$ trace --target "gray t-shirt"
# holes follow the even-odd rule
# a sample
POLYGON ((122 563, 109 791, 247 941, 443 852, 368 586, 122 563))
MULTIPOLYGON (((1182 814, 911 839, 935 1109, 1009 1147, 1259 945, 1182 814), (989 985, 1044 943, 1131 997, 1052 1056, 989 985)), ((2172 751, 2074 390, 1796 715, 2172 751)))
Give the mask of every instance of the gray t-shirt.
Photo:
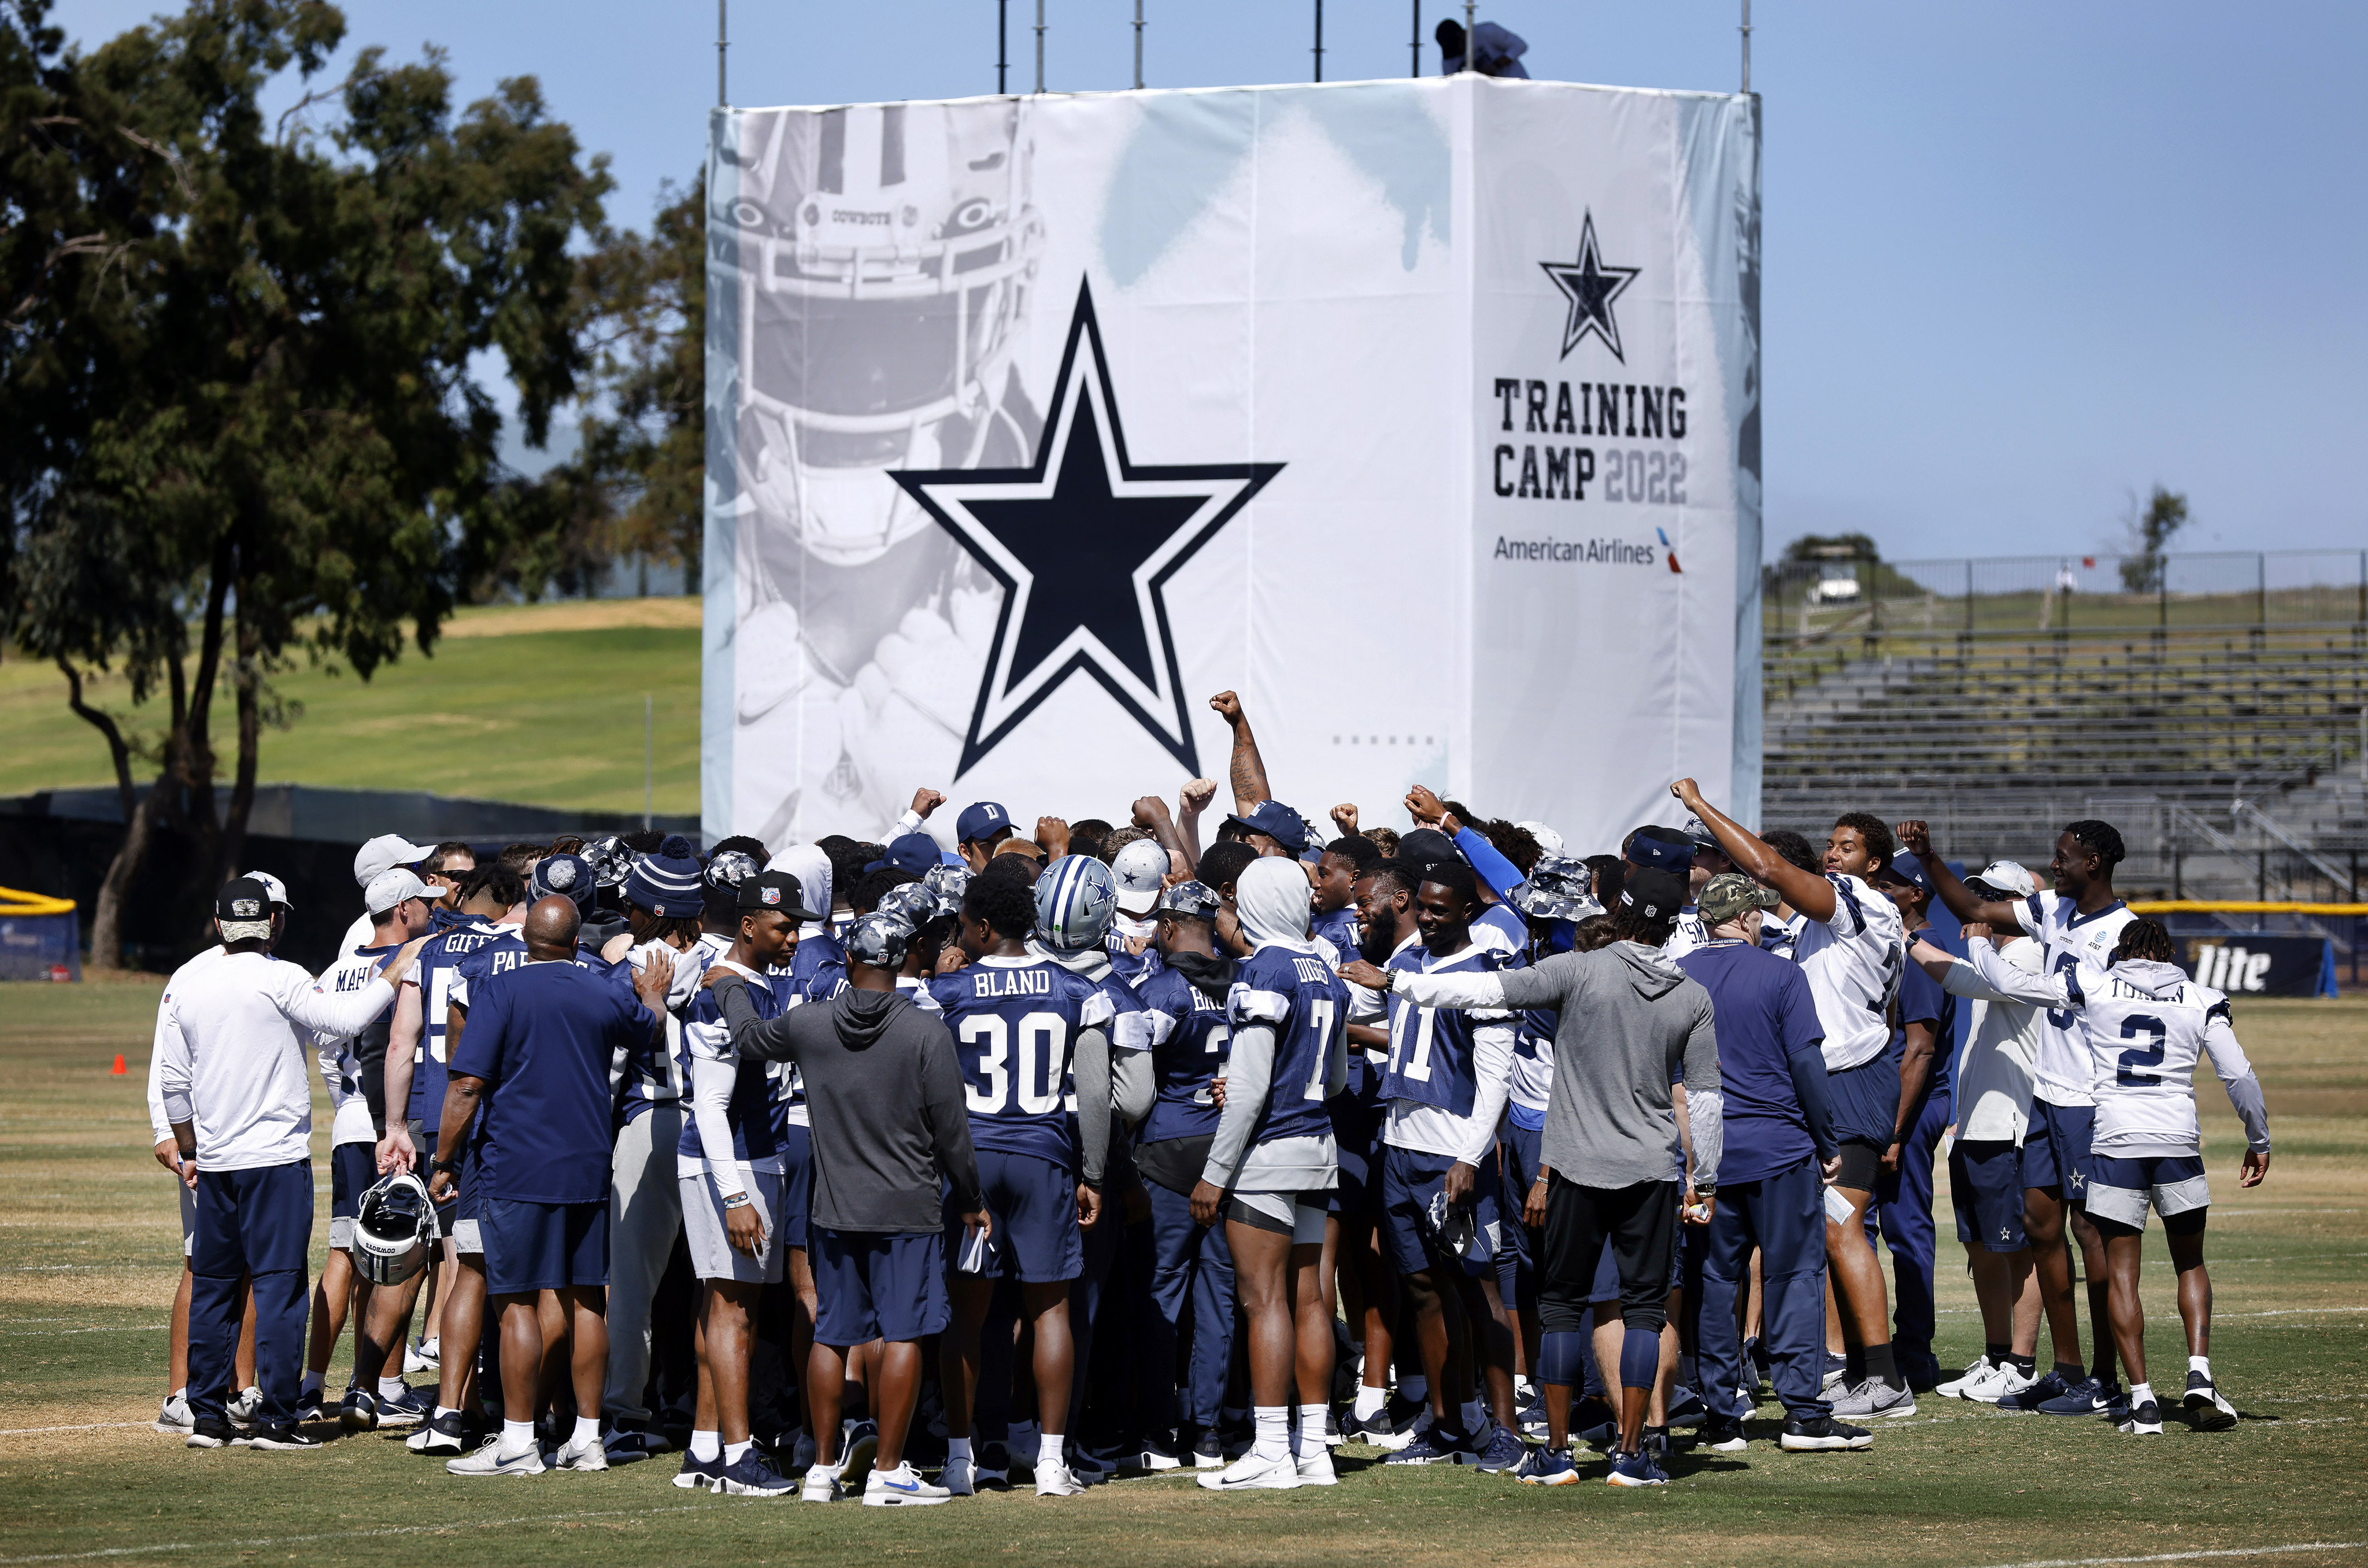
POLYGON ((1681 1077, 1688 1088, 1696 1172, 1714 1175, 1719 1162, 1718 1114, 1721 1085, 1712 1001, 1707 991, 1656 951, 1622 940, 1591 952, 1556 954, 1530 968, 1504 971, 1491 977, 1501 983, 1504 1005, 1514 1009, 1549 1008, 1557 1011, 1554 1079, 1542 1138, 1541 1163, 1572 1182, 1601 1189, 1674 1179, 1678 1139, 1672 1084, 1681 1077))

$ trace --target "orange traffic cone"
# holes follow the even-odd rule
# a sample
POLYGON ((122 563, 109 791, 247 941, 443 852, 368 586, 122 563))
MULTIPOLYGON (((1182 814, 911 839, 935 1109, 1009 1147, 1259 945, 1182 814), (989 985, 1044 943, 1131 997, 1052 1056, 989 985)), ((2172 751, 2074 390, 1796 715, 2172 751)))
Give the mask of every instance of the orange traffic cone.
POLYGON ((110 1072, 110 1075, 126 1075, 128 1072, 125 1055, 121 1053, 116 1053, 110 1072))

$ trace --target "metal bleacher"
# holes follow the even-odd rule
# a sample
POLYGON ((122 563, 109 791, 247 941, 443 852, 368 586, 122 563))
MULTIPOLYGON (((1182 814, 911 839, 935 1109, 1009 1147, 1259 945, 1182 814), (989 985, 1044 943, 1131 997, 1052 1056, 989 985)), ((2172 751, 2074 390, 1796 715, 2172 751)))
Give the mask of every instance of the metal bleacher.
POLYGON ((2064 822, 2100 816, 2120 826, 2131 853, 2118 881, 2135 896, 2356 901, 2368 818, 2368 554, 2327 551, 2328 559, 2169 556, 2130 571, 2115 559, 1859 564, 1859 592, 1835 594, 1831 564, 1791 574, 1774 569, 1763 587, 1765 717, 1761 821, 1821 835, 1844 810, 1926 818, 1950 858, 1978 863, 2004 856, 2043 869, 2064 822))

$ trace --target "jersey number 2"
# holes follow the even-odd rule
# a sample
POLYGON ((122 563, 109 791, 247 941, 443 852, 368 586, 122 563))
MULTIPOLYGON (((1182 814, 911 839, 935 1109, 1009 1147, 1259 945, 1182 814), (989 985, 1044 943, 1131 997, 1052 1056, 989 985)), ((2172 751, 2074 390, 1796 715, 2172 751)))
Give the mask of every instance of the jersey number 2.
POLYGON ((2123 1039, 2150 1038, 2151 1043, 2120 1052, 2116 1082, 2123 1086, 2147 1086, 2160 1084, 2159 1074, 2135 1072, 2132 1069, 2158 1066, 2164 1061, 2166 1027, 2160 1020, 2150 1016, 2132 1015, 2124 1019, 2120 1032, 2123 1039))

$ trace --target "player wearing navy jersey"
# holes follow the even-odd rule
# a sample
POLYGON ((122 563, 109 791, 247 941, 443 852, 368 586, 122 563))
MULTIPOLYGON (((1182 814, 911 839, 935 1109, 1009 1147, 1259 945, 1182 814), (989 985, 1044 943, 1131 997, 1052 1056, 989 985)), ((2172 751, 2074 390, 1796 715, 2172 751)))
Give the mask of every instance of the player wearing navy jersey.
MULTIPOLYGON (((1108 1143, 1110 999, 1100 986, 1028 949, 1038 911, 1030 885, 1015 872, 996 868, 969 883, 958 928, 966 966, 930 986, 955 1038, 983 1188, 993 1217, 992 1256, 975 1261, 962 1257, 967 1229, 960 1214, 949 1214, 946 1236, 953 1323, 943 1337, 943 1383, 950 1437, 969 1444, 978 1386, 981 1335, 998 1276, 1017 1275, 1023 1312, 1033 1326, 1035 1382, 1041 1449, 1034 1466, 1040 1496, 1082 1493, 1064 1460, 1064 1443, 1075 1362, 1068 1285, 1083 1271, 1082 1233, 1100 1218, 1102 1160, 1108 1143), (1065 1104, 1073 1053, 1078 1069, 1077 1131, 1073 1134, 1065 1104)), ((974 1488, 974 1470, 947 1483, 957 1495, 974 1488)))
POLYGON ((1145 1185, 1154 1238, 1153 1295, 1162 1315, 1178 1327, 1186 1375, 1179 1395, 1175 1454, 1206 1469, 1222 1466, 1216 1431, 1232 1357, 1235 1311, 1235 1267, 1223 1225, 1200 1225, 1189 1206, 1220 1123, 1215 1087, 1224 1076, 1232 1036, 1226 1008, 1237 962, 1215 949, 1214 923, 1220 902, 1212 890, 1190 881, 1162 892, 1156 912, 1157 952, 1138 990, 1152 1022, 1156 1097, 1133 1155, 1145 1185))
MULTIPOLYGON (((2021 1160, 2026 1188, 2025 1228, 2054 1345, 2055 1364, 2051 1372, 2004 1403, 2002 1407, 2078 1416, 2108 1410, 2118 1394, 2109 1301, 2109 1267, 2103 1240, 2084 1211, 2094 1110, 2086 1041, 2070 1012, 2050 1008, 2043 1016, 2033 1075, 2033 1104, 2021 1160), (2062 1240, 2067 1228, 2081 1252, 2090 1324, 2091 1358, 2083 1372, 2069 1259, 2062 1240)), ((2058 836, 2050 866, 2054 892, 2009 902, 1979 897, 1965 886, 1934 851, 1923 821, 1901 822, 1900 839, 1923 866, 1941 902, 1960 921, 2022 931, 2041 944, 2048 973, 2067 972, 2083 962, 2106 968, 2123 927, 2135 917, 2113 891, 2112 871, 2125 853, 2119 831, 2100 820, 2085 819, 2069 824, 2058 836)))
MULTIPOLYGON (((787 1085, 791 1064, 739 1058, 714 989, 702 988, 684 1015, 680 1033, 693 1106, 677 1149, 687 1242, 703 1293, 697 1340, 698 1390, 690 1448, 676 1484, 734 1495, 780 1496, 793 1488, 754 1448, 750 1426, 749 1382, 757 1304, 763 1289, 782 1277, 782 1152, 787 1141, 787 1085)), ((713 960, 742 976, 754 1017, 770 1019, 786 1009, 765 976, 790 953, 803 917, 797 881, 781 873, 750 872, 734 886, 740 926, 733 944, 713 960)))
POLYGON ((1116 889, 1116 908, 1103 943, 1112 971, 1130 985, 1141 986, 1155 964, 1158 923, 1155 913, 1175 861, 1165 846, 1148 837, 1137 837, 1121 845, 1110 858, 1110 870, 1116 889))
MULTIPOLYGON (((2200 1058, 2208 1054, 2247 1132, 2239 1186, 2249 1188, 2265 1178, 2271 1154, 2266 1107, 2259 1082, 2233 1033, 2226 995, 2193 983, 2172 961, 2172 938, 2156 920, 2134 919, 2125 924, 2108 969, 2085 961, 2036 977, 2012 968, 1975 939, 1972 962, 1984 983, 2022 1000, 2071 1012, 2089 1051, 2095 1115, 2087 1210, 2106 1241, 2112 1332, 2133 1383, 2121 1432, 2157 1436, 2161 1430, 2160 1406, 2148 1380, 2138 1286, 2144 1227, 2149 1208, 2162 1216, 2179 1283, 2178 1302, 2191 1358, 2183 1404, 2197 1426, 2218 1431, 2235 1426, 2237 1414, 2219 1392, 2209 1365, 2211 1292, 2202 1248, 2209 1200, 2192 1081, 2200 1058)), ((1937 973, 1948 968, 1947 956, 1924 944, 1916 958, 1937 973)), ((1968 924, 1969 937, 1987 936, 1986 926, 1968 924)))
POLYGON ((1304 871, 1293 861, 1265 858, 1242 869, 1236 880, 1236 912, 1254 950, 1237 971, 1227 1006, 1231 1040, 1225 1102, 1201 1179, 1190 1196, 1194 1220, 1207 1226, 1224 1218, 1249 1335, 1248 1361, 1256 1423, 1254 1448, 1232 1466, 1201 1478, 1201 1485, 1214 1491, 1285 1489, 1336 1481, 1325 1437, 1334 1362, 1333 1314, 1324 1302, 1320 1272, 1328 1190, 1338 1182, 1334 1138, 1324 1101, 1346 1085, 1345 988, 1308 937, 1309 892, 1304 871), (1300 1417, 1295 1439, 1289 1425, 1294 1386, 1300 1417))
POLYGON ((1850 1207, 1849 1215, 1828 1224, 1827 1259, 1845 1357, 1842 1378, 1847 1389, 1836 1407, 1843 1415, 1893 1417, 1913 1414, 1914 1397, 1896 1363, 1884 1278, 1863 1225, 1895 1132, 1900 1103, 1900 1078, 1888 1055, 1892 1034, 1889 1017, 1907 962, 1900 912, 1868 881, 1896 849, 1890 827, 1870 813, 1850 812, 1838 819, 1827 837, 1822 875, 1805 872, 1704 801, 1691 779, 1680 779, 1671 791, 1703 824, 1738 869, 1772 889, 1804 919, 1794 950, 1816 1004, 1828 1074, 1828 1100, 1840 1146, 1840 1173, 1832 1185, 1850 1207))
POLYGON ((1310 936, 1328 942, 1339 958, 1349 958, 1357 951, 1360 936, 1354 886, 1360 872, 1382 858, 1368 839, 1345 837, 1327 844, 1315 867, 1310 936))
MULTIPOLYGON (((1523 1457, 1512 1403, 1510 1332, 1492 1307, 1475 1272, 1490 1269, 1500 1224, 1495 1141, 1513 1073, 1514 1019, 1508 1012, 1441 1010, 1393 996, 1389 1005, 1391 1050, 1379 1094, 1388 1107, 1382 1198, 1386 1244, 1414 1318, 1433 1416, 1432 1426, 1387 1463, 1475 1462, 1486 1470, 1512 1470, 1523 1457), (1474 1387, 1475 1367, 1484 1369, 1489 1409, 1463 1392, 1474 1387)), ((1458 861, 1428 868, 1415 901, 1421 943, 1391 958, 1389 971, 1419 974, 1492 974, 1507 966, 1503 954, 1474 943, 1471 924, 1479 905, 1471 873, 1458 861)))
MULTIPOLYGON (((431 927, 438 926, 393 1009, 384 1069, 387 1124, 376 1154, 379 1171, 426 1169, 439 1155, 436 1131, 447 1088, 452 1012, 464 964, 517 930, 499 923, 522 895, 525 884, 511 869, 495 861, 464 875, 455 893, 458 908, 431 911, 431 927)), ((471 1378, 484 1301, 481 1250, 465 1199, 471 1183, 461 1182, 461 1199, 437 1209, 441 1255, 427 1268, 374 1301, 364 1328, 371 1344, 401 1344, 416 1300, 425 1295, 421 1349, 441 1346, 447 1318, 458 1332, 455 1361, 438 1365, 438 1408, 474 1406, 476 1395, 471 1378)), ((384 1411, 358 1408, 341 1416, 353 1430, 379 1425, 384 1411)), ((406 1404, 382 1372, 376 1379, 386 1397, 406 1404)), ((450 1448, 437 1452, 459 1452, 461 1445, 456 1416, 450 1448)))
MULTIPOLYGON (((1415 1423, 1428 1420, 1427 1384, 1411 1369, 1400 1381, 1400 1399, 1394 1403, 1387 1390, 1400 1309, 1397 1278, 1383 1247, 1381 1198, 1386 1109, 1379 1092, 1390 1044, 1386 997, 1382 993, 1349 983, 1345 1037, 1349 1076, 1343 1092, 1327 1102, 1335 1134, 1338 1178, 1340 1287, 1352 1332, 1362 1346, 1363 1373, 1349 1413, 1343 1422, 1344 1435, 1393 1451, 1413 1441, 1415 1423)), ((1414 907, 1419 874, 1385 857, 1364 865, 1352 884, 1360 933, 1349 953, 1380 966, 1421 941, 1414 907)))

